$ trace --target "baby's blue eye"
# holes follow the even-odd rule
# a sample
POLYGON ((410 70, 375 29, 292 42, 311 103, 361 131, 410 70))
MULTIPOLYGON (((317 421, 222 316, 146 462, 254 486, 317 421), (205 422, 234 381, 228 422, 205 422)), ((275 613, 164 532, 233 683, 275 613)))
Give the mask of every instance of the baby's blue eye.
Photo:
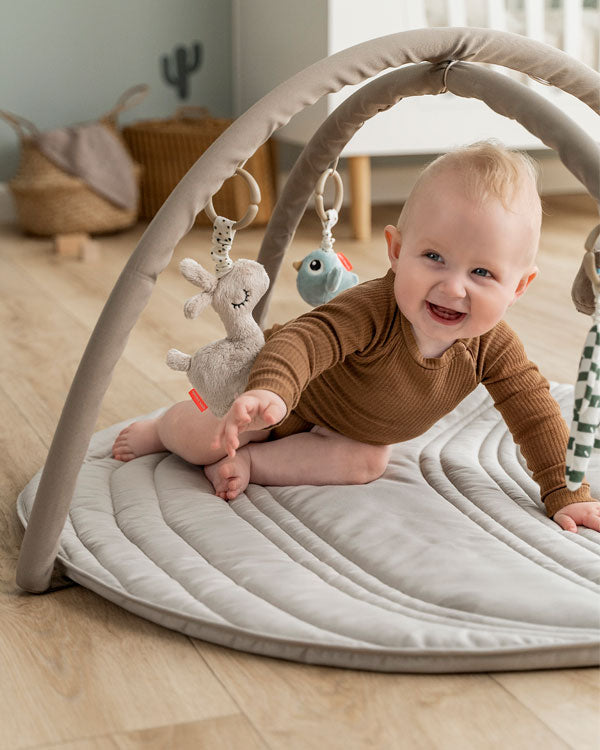
POLYGON ((483 268, 478 268, 474 270, 474 273, 476 273, 476 275, 480 275, 484 278, 491 278, 492 276, 491 272, 490 272, 483 268), (479 271, 483 271, 483 274, 478 274, 477 272, 479 271))
POLYGON ((424 256, 429 258, 433 260, 440 259, 441 257, 440 255, 432 251, 429 251, 424 254, 424 256), (430 257, 433 256, 435 257, 430 257))

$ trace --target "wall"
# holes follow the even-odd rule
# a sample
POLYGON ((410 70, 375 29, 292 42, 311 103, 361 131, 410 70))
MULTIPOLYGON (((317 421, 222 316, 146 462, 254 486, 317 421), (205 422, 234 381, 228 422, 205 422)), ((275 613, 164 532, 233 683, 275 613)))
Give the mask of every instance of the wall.
MULTIPOLYGON (((203 44, 203 59, 200 69, 190 77, 190 93, 186 103, 206 105, 217 116, 231 116, 231 2, 225 0, 0 0, 0 108, 22 115, 43 130, 95 119, 113 106, 123 90, 137 83, 148 83, 151 88, 145 102, 121 117, 120 122, 170 115, 181 102, 175 89, 162 80, 159 61, 163 54, 171 54, 177 45, 188 47, 196 40, 203 44)), ((18 138, 12 128, 0 120, 0 183, 11 178, 18 165, 18 138)))
MULTIPOLYGON (((170 115, 180 103, 174 88, 161 79, 159 59, 178 45, 190 46, 196 39, 202 43, 204 52, 202 67, 190 78, 191 88, 188 102, 208 106, 216 116, 231 116, 233 99, 232 80, 232 0, 0 0, 0 108, 17 113, 31 120, 42 130, 96 118, 111 107, 124 89, 141 81, 151 86, 150 94, 141 105, 121 117, 120 122, 170 115)), ((424 159, 417 157, 373 159, 373 202, 403 199, 424 159)), ((18 138, 12 129, 0 119, 0 221, 13 219, 14 211, 5 183, 15 172, 18 162, 18 138)), ((543 192, 579 191, 583 188, 567 171, 553 153, 541 155, 543 192)), ((297 148, 291 154, 281 148, 281 170, 287 172, 297 154, 297 148)))

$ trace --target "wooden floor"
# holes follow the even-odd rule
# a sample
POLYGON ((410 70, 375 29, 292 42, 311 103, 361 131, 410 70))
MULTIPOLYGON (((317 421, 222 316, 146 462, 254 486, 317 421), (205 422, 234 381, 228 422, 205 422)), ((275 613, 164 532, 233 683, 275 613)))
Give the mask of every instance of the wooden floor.
MULTIPOLYGON (((93 325, 114 282, 144 228, 102 239, 100 259, 85 263, 54 258, 48 241, 21 237, 15 227, 0 227, 0 280, 2 441, 0 567, 0 747, 9 750, 38 747, 77 750, 152 748, 298 749, 303 748, 490 748, 599 749, 599 673, 592 669, 462 675, 392 675, 307 666, 240 653, 191 639, 137 618, 81 587, 72 587, 49 595, 31 596, 18 591, 13 578, 22 532, 14 511, 17 493, 43 463, 70 382, 93 325)), ((179 244, 170 267, 164 272, 116 370, 99 418, 99 428, 186 397, 186 379, 164 365, 165 352, 173 345, 187 352, 222 334, 217 316, 203 315, 204 326, 184 320, 181 303, 193 292, 178 272, 176 261, 187 255, 208 258, 209 231, 195 229, 179 244)), ((571 197, 547 202, 539 276, 525 296, 510 310, 506 320, 520 333, 531 357, 550 380, 573 383, 589 319, 573 310, 569 291, 582 255, 584 238, 597 221, 594 204, 587 198, 571 197)), ((381 228, 396 219, 397 208, 377 207, 374 214, 375 239, 370 243, 351 241, 348 225, 338 225, 336 248, 349 256, 362 280, 383 274, 388 267, 381 228)), ((269 320, 281 322, 308 309, 297 294, 291 262, 317 246, 321 230, 313 213, 304 220, 278 284, 269 320)), ((256 258, 261 230, 248 229, 238 235, 234 256, 256 258)))

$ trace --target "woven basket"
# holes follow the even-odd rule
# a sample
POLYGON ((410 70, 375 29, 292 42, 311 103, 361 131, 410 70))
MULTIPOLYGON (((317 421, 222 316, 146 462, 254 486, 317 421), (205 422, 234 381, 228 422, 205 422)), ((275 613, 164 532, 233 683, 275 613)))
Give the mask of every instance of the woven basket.
MULTIPOLYGON (((210 117, 205 109, 194 107, 181 107, 172 118, 137 122, 123 128, 123 136, 135 161, 143 165, 140 216, 149 220, 156 214, 177 184, 202 154, 232 123, 231 119, 210 117)), ((267 142, 257 150, 244 167, 258 182, 262 197, 254 224, 263 225, 268 222, 275 202, 276 193, 271 142, 267 142)), ((231 219, 239 219, 245 212, 248 205, 247 189, 242 179, 236 176, 226 182, 212 200, 216 213, 231 219)), ((202 211, 195 220, 197 225, 209 226, 211 222, 202 211)))
MULTIPOLYGON (((37 127, 23 117, 0 111, 1 116, 12 125, 19 134, 21 150, 18 171, 8 184, 14 199, 19 223, 24 232, 40 236, 51 236, 79 232, 92 234, 116 231, 130 226, 136 222, 138 217, 138 208, 127 210, 115 205, 92 190, 82 179, 68 174, 43 155, 36 145, 36 138, 39 134, 37 127)), ((113 110, 98 121, 123 142, 116 123, 118 113, 131 106, 134 99, 136 104, 147 89, 144 85, 126 91, 113 110)), ((143 168, 135 164, 134 169, 139 182, 143 168)))

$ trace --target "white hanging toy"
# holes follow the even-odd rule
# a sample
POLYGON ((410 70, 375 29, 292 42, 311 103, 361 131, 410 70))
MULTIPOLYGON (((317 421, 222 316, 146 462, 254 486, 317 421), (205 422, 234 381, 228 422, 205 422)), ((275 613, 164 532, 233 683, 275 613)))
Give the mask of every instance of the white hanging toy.
POLYGON ((596 263, 596 253, 600 252, 600 224, 589 235, 585 244, 584 268, 591 283, 595 299, 595 310, 593 314, 593 324, 587 336, 580 361, 577 380, 574 391, 574 410, 566 456, 566 485, 569 490, 574 491, 581 486, 592 451, 600 449, 600 440, 598 436, 600 423, 600 280, 596 263))
POLYGON ((307 255, 302 261, 294 262, 293 266, 297 271, 297 289, 303 299, 313 306, 324 304, 341 292, 357 284, 359 280, 357 275, 351 272, 352 266, 344 255, 333 250, 334 239, 331 231, 337 222, 343 198, 343 183, 335 166, 324 171, 321 175, 315 188, 315 208, 323 226, 321 246, 307 255), (333 208, 325 211, 323 194, 328 177, 332 177, 335 184, 335 199, 333 208))
POLYGON ((193 387, 189 394, 203 412, 207 407, 218 417, 224 416, 237 396, 244 391, 253 362, 264 343, 264 337, 261 329, 252 316, 252 310, 269 287, 269 278, 263 266, 255 261, 244 259, 233 261, 229 257, 235 232, 249 225, 256 216, 261 197, 259 188, 253 177, 241 167, 235 173, 244 178, 250 188, 250 204, 243 218, 238 222, 216 215, 211 198, 206 208, 206 214, 213 223, 211 258, 215 263, 216 270, 214 275, 193 259, 187 258, 181 261, 180 269, 185 278, 203 290, 185 302, 184 313, 187 318, 194 319, 210 304, 218 314, 226 329, 227 336, 202 347, 192 356, 175 349, 170 349, 167 355, 167 365, 173 369, 186 372, 193 387))

